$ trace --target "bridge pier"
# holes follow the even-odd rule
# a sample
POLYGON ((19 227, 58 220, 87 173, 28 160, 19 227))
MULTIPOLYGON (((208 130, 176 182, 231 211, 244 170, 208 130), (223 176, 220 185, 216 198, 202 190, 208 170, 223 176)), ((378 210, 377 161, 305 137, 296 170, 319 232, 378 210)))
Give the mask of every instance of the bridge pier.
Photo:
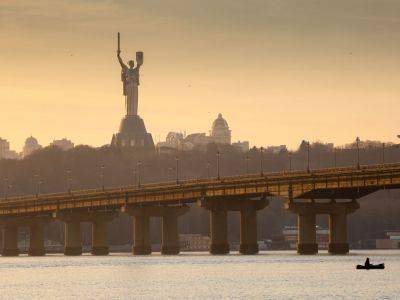
POLYGON ((70 212, 62 211, 56 213, 55 217, 63 221, 65 225, 65 237, 64 254, 69 256, 82 255, 81 229, 80 222, 92 222, 92 247, 91 254, 96 255, 109 255, 108 228, 108 223, 117 216, 117 213, 113 211, 92 211, 84 212, 80 211, 76 212, 70 212))
POLYGON ((33 223, 29 225, 30 231, 30 243, 28 253, 29 256, 41 256, 45 255, 44 238, 44 225, 42 222, 38 221, 33 223))
POLYGON ((211 209, 210 212, 210 236, 211 240, 210 247, 210 254, 225 254, 229 253, 229 245, 227 231, 227 211, 222 209, 211 209))
POLYGON ((132 252, 135 255, 148 255, 152 252, 150 240, 150 216, 145 213, 141 215, 134 215, 134 228, 132 252))
POLYGON ((316 242, 316 216, 314 212, 306 213, 298 213, 298 239, 297 252, 300 254, 314 254, 318 253, 318 245, 316 242))
POLYGON ((64 251, 64 255, 72 256, 81 255, 82 253, 81 231, 80 224, 80 220, 78 219, 75 219, 71 220, 65 221, 65 238, 64 251))
POLYGON ((150 217, 162 217, 162 240, 161 253, 167 255, 174 255, 179 254, 180 250, 178 227, 178 217, 187 212, 190 208, 185 205, 181 205, 179 206, 153 206, 131 207, 124 207, 123 211, 134 217, 133 222, 134 228, 132 253, 135 255, 148 255, 152 252, 150 240, 150 217))
POLYGON ((259 251, 257 237, 257 210, 251 207, 241 210, 240 229, 240 248, 239 252, 242 254, 246 254, 250 255, 253 254, 257 254, 259 251))
POLYGON ((347 215, 353 212, 359 208, 359 204, 354 200, 346 202, 337 202, 333 200, 329 202, 316 202, 312 201, 308 202, 290 202, 286 204, 286 209, 298 214, 298 254, 316 254, 318 251, 318 246, 316 242, 316 224, 315 220, 317 214, 324 214, 329 215, 329 241, 328 252, 331 254, 346 254, 349 252, 349 248, 347 238, 347 215))
POLYGON ((5 224, 3 227, 3 243, 2 256, 17 256, 19 255, 18 242, 18 226, 13 224, 11 225, 5 224))
POLYGON ((227 222, 227 215, 228 211, 239 211, 241 215, 240 230, 240 247, 239 252, 242 254, 258 254, 257 231, 257 211, 264 208, 268 205, 268 200, 262 198, 257 200, 236 198, 228 199, 226 197, 217 197, 200 200, 200 206, 210 211, 210 235, 211 239, 210 246, 210 254, 225 254, 229 253, 228 231, 227 222))

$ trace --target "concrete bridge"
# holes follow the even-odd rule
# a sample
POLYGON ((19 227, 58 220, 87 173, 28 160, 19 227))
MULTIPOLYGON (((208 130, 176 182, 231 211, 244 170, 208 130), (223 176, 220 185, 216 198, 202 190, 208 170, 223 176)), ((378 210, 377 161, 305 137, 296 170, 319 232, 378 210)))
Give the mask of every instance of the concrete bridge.
POLYGON ((270 197, 281 197, 285 202, 286 209, 298 215, 298 254, 315 254, 318 250, 316 239, 316 214, 329 214, 329 252, 333 254, 346 254, 349 250, 347 239, 347 215, 357 210, 359 206, 357 199, 381 189, 395 189, 400 187, 400 163, 392 164, 362 166, 358 168, 340 168, 306 171, 286 172, 215 178, 143 185, 139 187, 127 186, 97 190, 87 190, 3 199, 0 203, 0 221, 3 231, 3 256, 14 256, 19 254, 17 243, 18 226, 29 226, 30 233, 29 255, 45 255, 43 225, 56 219, 63 221, 65 225, 65 255, 80 255, 82 251, 80 222, 92 222, 92 255, 105 255, 109 253, 107 224, 120 213, 126 213, 132 216, 134 229, 132 252, 136 255, 151 254, 149 221, 150 217, 162 217, 162 254, 179 254, 179 244, 177 220, 179 216, 187 212, 191 204, 196 203, 210 212, 210 254, 229 254, 229 245, 227 237, 227 211, 239 211, 241 215, 240 230, 240 254, 258 254, 257 235, 257 211, 266 207, 270 197))

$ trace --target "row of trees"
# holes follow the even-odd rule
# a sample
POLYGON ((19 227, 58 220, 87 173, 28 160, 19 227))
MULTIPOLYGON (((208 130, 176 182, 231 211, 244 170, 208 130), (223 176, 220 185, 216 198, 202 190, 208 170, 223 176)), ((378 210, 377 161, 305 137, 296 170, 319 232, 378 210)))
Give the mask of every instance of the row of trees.
MULTIPOLYGON (((143 184, 153 182, 170 181, 187 179, 204 178, 217 175, 218 159, 220 176, 236 175, 248 173, 288 171, 294 170, 349 166, 359 164, 387 163, 400 161, 400 149, 397 145, 369 144, 362 144, 358 151, 355 145, 339 148, 321 143, 309 144, 303 141, 299 148, 292 152, 285 150, 276 153, 272 151, 255 148, 246 153, 242 153, 227 145, 208 144, 207 149, 181 152, 166 153, 120 149, 110 147, 94 148, 87 146, 78 146, 66 152, 56 147, 48 147, 33 153, 22 160, 0 160, 1 197, 82 189, 138 184, 139 180, 143 184)), ((385 230, 400 228, 400 203, 397 191, 382 191, 359 200, 362 208, 350 218, 350 237, 352 241, 381 236, 385 230)), ((281 200, 273 199, 269 207, 259 214, 259 230, 261 238, 269 238, 280 233, 283 226, 296 224, 296 217, 284 211, 281 200)), ((200 208, 193 207, 190 212, 180 219, 181 233, 199 233, 208 234, 208 213, 200 208)), ((112 222, 111 230, 112 244, 128 244, 131 238, 131 221, 125 215, 112 222)), ((231 240, 239 240, 239 218, 231 214, 229 235, 231 240)), ((48 229, 53 238, 59 240, 62 236, 62 225, 57 224, 48 229)), ((154 242, 160 239, 160 224, 158 219, 152 223, 154 242)), ((326 218, 320 218, 319 223, 326 226, 326 218)))

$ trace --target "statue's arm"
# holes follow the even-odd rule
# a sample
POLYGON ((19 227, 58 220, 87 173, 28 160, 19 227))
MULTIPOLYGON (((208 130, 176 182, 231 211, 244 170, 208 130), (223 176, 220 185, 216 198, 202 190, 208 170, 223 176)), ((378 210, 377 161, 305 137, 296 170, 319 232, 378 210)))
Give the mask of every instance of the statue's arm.
POLYGON ((117 57, 122 69, 126 69, 128 68, 124 63, 121 57, 120 58, 120 54, 121 53, 117 52, 117 57))

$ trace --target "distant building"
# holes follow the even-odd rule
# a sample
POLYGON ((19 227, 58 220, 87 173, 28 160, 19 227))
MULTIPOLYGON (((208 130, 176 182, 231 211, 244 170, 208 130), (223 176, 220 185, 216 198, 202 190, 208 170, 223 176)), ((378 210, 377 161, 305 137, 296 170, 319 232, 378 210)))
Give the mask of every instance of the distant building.
POLYGON ((8 158, 7 157, 8 153, 10 150, 10 146, 8 141, 4 139, 0 138, 0 159, 8 158))
MULTIPOLYGON (((284 241, 288 243, 290 248, 292 249, 296 249, 297 248, 298 236, 298 227, 296 226, 285 226, 282 232, 284 239, 284 241)), ((321 249, 328 249, 329 237, 329 230, 316 226, 316 243, 318 244, 318 248, 321 249)))
POLYGON ((248 152, 249 150, 249 143, 250 142, 246 141, 241 142, 240 141, 232 143, 232 146, 237 150, 240 152, 248 152))
POLYGON ((376 242, 376 249, 400 249, 400 230, 396 230, 398 231, 387 231, 386 234, 387 238, 385 239, 377 239, 376 242))
POLYGON ((42 148, 42 146, 38 143, 37 139, 31 136, 26 139, 22 154, 23 157, 25 157, 29 155, 33 152, 42 148))
MULTIPOLYGON (((169 132, 166 138, 166 142, 161 142, 157 144, 157 148, 161 148, 165 147, 172 148, 177 150, 186 151, 191 150, 196 147, 205 150, 206 148, 205 146, 211 143, 222 144, 231 144, 231 131, 226 120, 222 116, 222 114, 218 114, 218 118, 213 121, 209 136, 205 133, 193 133, 186 136, 184 134, 176 132, 169 132)), ((232 143, 232 146, 241 152, 247 152, 249 149, 249 142, 245 141, 241 142, 232 143)))
POLYGON ((266 151, 271 152, 274 154, 278 154, 284 152, 288 151, 287 150, 287 149, 286 145, 281 145, 277 146, 270 146, 266 148, 266 151))
POLYGON ((231 144, 231 131, 229 128, 227 121, 223 118, 221 113, 219 113, 217 119, 214 120, 211 130, 210 135, 213 141, 213 142, 223 144, 231 144))
POLYGON ((204 236, 200 234, 180 234, 179 236, 180 242, 180 246, 182 251, 208 251, 209 247, 210 239, 208 236, 204 236))
POLYGON ((74 148, 74 143, 73 143, 69 140, 65 138, 64 138, 60 140, 55 140, 49 145, 52 146, 56 146, 60 148, 65 151, 69 150, 74 148))
POLYGON ((18 153, 12 150, 10 150, 10 145, 8 141, 4 139, 0 138, 0 159, 19 159, 19 157, 20 157, 18 153))

